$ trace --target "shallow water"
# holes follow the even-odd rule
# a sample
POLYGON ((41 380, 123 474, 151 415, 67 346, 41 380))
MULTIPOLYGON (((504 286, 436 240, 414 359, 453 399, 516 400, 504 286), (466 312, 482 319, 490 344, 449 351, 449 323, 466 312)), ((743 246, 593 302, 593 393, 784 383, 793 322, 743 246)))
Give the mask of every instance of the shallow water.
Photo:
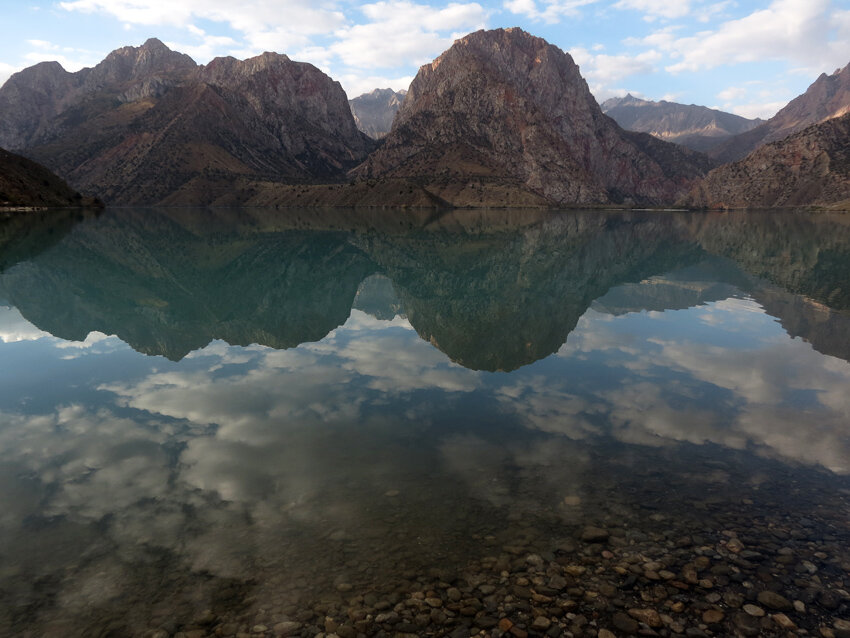
POLYGON ((841 634, 850 614, 850 217, 793 213, 750 214, 457 212, 444 214, 123 209, 92 216, 55 214, 5 219, 0 227, 0 614, 0 634, 25 636, 446 635, 547 635, 732 635, 841 634))

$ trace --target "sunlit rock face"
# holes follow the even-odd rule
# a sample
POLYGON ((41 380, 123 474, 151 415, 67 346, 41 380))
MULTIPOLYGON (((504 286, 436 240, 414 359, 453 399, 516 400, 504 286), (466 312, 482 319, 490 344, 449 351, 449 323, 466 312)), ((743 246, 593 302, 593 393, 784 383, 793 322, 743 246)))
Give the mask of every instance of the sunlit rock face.
POLYGON ((714 147, 709 151, 709 155, 719 163, 726 163, 740 160, 762 145, 782 140, 791 135, 813 125, 844 115, 850 111, 850 64, 830 75, 823 73, 805 92, 790 102, 766 122, 751 130, 741 133, 714 147))
POLYGON ((625 132, 602 113, 570 55, 545 41, 516 28, 476 32, 459 40, 432 63, 422 67, 415 78, 385 142, 354 174, 363 177, 422 177, 451 180, 515 180, 522 187, 553 202, 579 204, 629 201, 645 203, 669 202, 708 167, 706 157, 641 134, 625 132))
POLYGON ((610 98, 601 104, 602 110, 626 130, 645 132, 661 139, 679 144, 695 150, 704 152, 732 136, 752 129, 760 124, 762 120, 753 120, 703 106, 680 104, 663 100, 657 101, 642 100, 629 94, 623 97, 610 98))
POLYGON ((342 87, 313 65, 291 61, 286 55, 267 53, 244 61, 221 57, 199 67, 188 56, 172 51, 153 38, 140 47, 123 47, 93 68, 67 74, 57 63, 38 65, 14 75, 0 91, 0 105, 5 117, 0 129, 0 146, 16 149, 51 168, 78 189, 101 197, 108 203, 220 203, 244 201, 267 183, 287 182, 334 181, 365 158, 374 143, 356 128, 342 87))
POLYGON ((376 89, 370 92, 349 100, 351 110, 358 128, 374 139, 380 139, 386 136, 391 129, 394 118, 404 99, 407 91, 394 91, 390 89, 376 89))

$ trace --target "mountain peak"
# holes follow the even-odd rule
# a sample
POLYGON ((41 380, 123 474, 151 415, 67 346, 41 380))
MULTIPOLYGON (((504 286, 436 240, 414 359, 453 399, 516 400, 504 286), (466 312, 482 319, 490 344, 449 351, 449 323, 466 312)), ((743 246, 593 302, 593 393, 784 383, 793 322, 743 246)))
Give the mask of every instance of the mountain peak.
POLYGON ((701 171, 694 168, 685 150, 626 135, 602 113, 572 58, 561 49, 518 28, 474 32, 458 40, 431 64, 423 66, 413 81, 385 142, 355 173, 362 177, 426 178, 438 175, 447 183, 470 184, 472 179, 513 189, 550 202, 584 204, 617 201, 654 202, 667 198, 701 171), (654 157, 663 151, 678 155, 679 167, 670 173, 654 157))

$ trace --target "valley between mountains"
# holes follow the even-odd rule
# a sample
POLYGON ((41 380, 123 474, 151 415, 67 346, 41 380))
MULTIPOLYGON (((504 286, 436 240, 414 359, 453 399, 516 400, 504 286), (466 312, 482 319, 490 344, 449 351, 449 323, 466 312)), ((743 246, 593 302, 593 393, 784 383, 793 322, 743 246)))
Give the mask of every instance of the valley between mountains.
POLYGON ((383 89, 349 100, 340 84, 315 67, 272 52, 245 60, 218 58, 203 66, 155 39, 113 51, 97 66, 69 74, 56 62, 40 63, 13 75, 0 90, 0 155, 0 206, 60 206, 84 202, 82 193, 111 205, 179 205, 313 207, 639 207, 750 208, 800 206, 848 208, 850 198, 850 66, 817 78, 810 88, 767 121, 751 120, 699 106, 644 100, 630 96, 597 103, 571 56, 542 39, 515 28, 474 32, 462 38, 430 64, 423 65, 407 91, 383 89))

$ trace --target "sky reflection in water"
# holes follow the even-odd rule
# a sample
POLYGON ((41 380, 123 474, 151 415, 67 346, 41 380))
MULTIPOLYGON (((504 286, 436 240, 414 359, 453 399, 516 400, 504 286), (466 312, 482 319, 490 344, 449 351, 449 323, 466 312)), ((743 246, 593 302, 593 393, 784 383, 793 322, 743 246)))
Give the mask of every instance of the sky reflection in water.
MULTIPOLYGON (((680 496, 660 495, 672 510, 686 502, 695 475, 724 499, 736 473, 753 489, 786 471, 808 472, 830 490, 847 490, 850 470, 850 364, 846 360, 846 310, 827 273, 806 279, 806 250, 789 237, 784 249, 791 275, 777 268, 771 279, 734 257, 756 249, 710 250, 733 224, 758 224, 758 220, 611 216, 573 214, 521 224, 450 220, 433 230, 314 231, 265 228, 253 219, 232 236, 205 234, 185 218, 165 220, 190 231, 183 249, 198 267, 177 272, 152 237, 145 250, 107 258, 107 232, 145 239, 143 217, 89 219, 10 266, 0 276, 0 295, 15 303, 0 308, 0 487, 6 496, 0 517, 3 552, 0 584, 6 591, 3 625, 44 632, 92 611, 128 616, 137 627, 154 627, 166 614, 189 617, 210 606, 214 583, 226 578, 235 601, 251 581, 256 606, 330 592, 338 582, 389 583, 405 568, 461 564, 508 514, 539 518, 538 528, 551 539, 575 524, 610 522, 632 505, 625 494, 651 470, 681 489, 680 496), (268 290, 241 300, 232 291, 255 276, 287 291, 298 291, 299 278, 338 271, 353 280, 345 295, 334 289, 344 275, 308 286, 309 307, 290 297, 288 315, 273 320, 268 290), (304 257, 271 274, 263 258, 277 239, 304 257), (213 341, 179 356, 193 339, 183 322, 206 327, 213 341), (301 343, 281 350, 263 345, 230 345, 215 334, 237 334, 233 342, 301 343), (41 599, 48 589, 51 603, 23 616, 12 612, 41 599), (104 327, 135 336, 138 352, 118 338, 98 331, 104 327), (167 585, 148 582, 163 569, 178 576, 167 585), (91 251, 80 272, 66 269, 84 250, 91 251), (319 323, 343 323, 313 341, 319 323), (74 342, 50 335, 50 328, 85 338, 74 342), (583 508, 563 507, 564 497, 581 496, 583 508), (488 329, 463 331, 485 316, 488 329), (172 598, 151 598, 151 586, 172 598)), ((776 246, 776 227, 768 220, 758 242, 769 265, 776 246)), ((844 222, 824 230, 846 251, 844 222)))

